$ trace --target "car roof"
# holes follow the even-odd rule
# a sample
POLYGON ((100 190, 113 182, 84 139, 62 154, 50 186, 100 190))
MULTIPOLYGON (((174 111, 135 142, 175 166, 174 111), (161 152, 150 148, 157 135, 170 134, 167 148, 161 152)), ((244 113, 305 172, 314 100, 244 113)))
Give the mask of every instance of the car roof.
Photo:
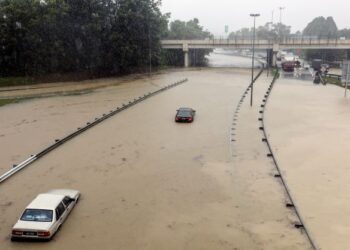
POLYGON ((63 199, 66 196, 58 194, 52 194, 46 193, 44 194, 39 194, 27 207, 27 209, 50 209, 54 210, 63 199))
POLYGON ((194 109, 190 108, 181 107, 180 109, 179 107, 179 111, 191 111, 194 109))
POLYGON ((78 190, 68 189, 53 189, 45 193, 50 194, 55 194, 67 196, 72 198, 79 194, 79 191, 78 190))

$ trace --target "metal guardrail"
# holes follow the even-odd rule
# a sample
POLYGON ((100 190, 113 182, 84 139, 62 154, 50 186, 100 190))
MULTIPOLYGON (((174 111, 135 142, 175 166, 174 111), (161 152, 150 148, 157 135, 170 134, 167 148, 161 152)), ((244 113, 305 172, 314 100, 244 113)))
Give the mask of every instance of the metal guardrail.
POLYGON ((13 175, 21 170, 32 163, 34 161, 37 159, 36 155, 34 155, 28 158, 28 159, 17 165, 15 167, 8 171, 4 174, 0 176, 0 183, 11 177, 13 175))
POLYGON ((151 97, 167 90, 175 87, 188 81, 188 79, 183 79, 183 80, 173 83, 153 92, 150 92, 138 98, 128 102, 128 104, 122 104, 122 107, 118 107, 114 110, 112 110, 108 113, 103 114, 101 118, 97 118, 92 122, 87 122, 85 126, 79 128, 74 132, 59 140, 56 140, 54 144, 53 144, 36 154, 31 156, 27 159, 19 164, 14 166, 12 169, 0 176, 0 184, 21 170, 47 154, 55 149, 59 147, 68 141, 81 134, 85 131, 93 127, 107 119, 145 100, 151 97))
MULTIPOLYGON (((266 129, 265 131, 264 117, 266 105, 270 95, 272 89, 275 83, 279 76, 279 72, 277 70, 273 79, 267 91, 263 100, 263 104, 260 106, 264 109, 259 112, 263 116, 258 120, 262 122, 262 127, 259 128, 263 131, 264 137, 262 141, 267 143, 268 147, 270 153, 267 154, 268 157, 272 157, 274 163, 277 171, 276 178, 280 178, 285 189, 287 195, 290 202, 285 205, 289 208, 294 208, 297 216, 300 223, 295 223, 295 228, 304 229, 305 232, 312 248, 316 250, 317 249, 316 244, 307 228, 306 229, 305 224, 298 209, 295 204, 288 187, 287 184, 282 175, 282 173, 275 157, 270 143, 268 139, 266 129)), ((250 84, 244 92, 236 108, 235 113, 233 119, 233 126, 231 129, 231 139, 230 139, 233 144, 237 140, 234 138, 236 129, 235 127, 237 124, 238 114, 243 103, 252 85, 259 77, 263 72, 263 68, 259 73, 254 79, 253 83, 250 84)))
MULTIPOLYGON (((230 135, 230 139, 231 143, 236 142, 236 140, 234 136, 236 135, 235 133, 238 117, 238 115, 240 111, 241 106, 243 103, 248 93, 252 86, 258 79, 262 74, 264 70, 264 65, 261 65, 262 67, 258 74, 257 74, 253 80, 247 87, 243 93, 239 102, 236 107, 233 118, 233 122, 230 135)), ((233 154, 232 147, 232 143, 231 146, 231 154, 233 154)))
POLYGON ((341 81, 342 77, 341 75, 333 74, 327 74, 329 73, 325 74, 325 77, 333 78, 338 80, 341 81))
POLYGON ((313 249, 318 249, 315 242, 307 228, 299 210, 292 196, 289 188, 283 175, 275 156, 271 145, 268 138, 267 133, 265 126, 265 110, 272 90, 279 76, 279 72, 277 71, 266 93, 265 97, 261 106, 263 109, 259 113, 263 116, 259 120, 262 124, 261 130, 262 130, 265 137, 261 140, 266 143, 269 151, 266 157, 271 157, 277 170, 277 174, 275 174, 275 178, 279 178, 280 179, 288 197, 289 201, 285 206, 289 208, 293 208, 299 221, 294 224, 295 228, 299 229, 303 229, 313 249))

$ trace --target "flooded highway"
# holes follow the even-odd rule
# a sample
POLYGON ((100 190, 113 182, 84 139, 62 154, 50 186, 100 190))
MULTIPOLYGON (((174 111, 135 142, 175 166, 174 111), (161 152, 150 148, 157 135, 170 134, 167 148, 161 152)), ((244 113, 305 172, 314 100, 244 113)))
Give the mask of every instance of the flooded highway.
POLYGON ((157 90, 162 87, 183 78, 186 72, 175 72, 169 74, 157 75, 153 76, 151 80, 144 76, 132 76, 121 78, 95 80, 90 82, 74 83, 68 83, 49 85, 45 84, 39 85, 34 85, 35 89, 24 87, 16 91, 0 92, 0 97, 24 98, 19 104, 14 104, 1 107, 0 112, 0 147, 3 153, 0 164, 0 171, 3 172, 27 158, 53 143, 55 139, 61 138, 79 127, 109 111, 131 100, 151 91, 157 90))
POLYGON ((298 205, 305 219, 308 228, 320 249, 348 249, 350 242, 350 203, 348 197, 350 190, 349 180, 350 176, 350 169, 348 164, 350 160, 350 130, 349 126, 350 120, 350 100, 344 98, 344 89, 332 85, 320 86, 307 82, 292 80, 280 80, 273 90, 267 113, 267 129, 279 163, 298 205))
MULTIPOLYGON (((225 67, 241 68, 250 69, 252 65, 252 58, 247 56, 240 56, 232 55, 232 52, 221 49, 216 49, 215 51, 208 56, 208 63, 210 67, 218 68, 225 67)), ((259 67, 261 63, 257 60, 255 60, 255 67, 259 67)))
MULTIPOLYGON (((290 234, 297 238, 299 233, 286 221, 287 213, 283 208, 283 195, 277 191, 273 202, 268 203, 269 199, 263 202, 272 212, 276 207, 276 212, 267 216, 259 216, 260 209, 254 208, 257 196, 251 197, 248 193, 258 191, 262 187, 253 187, 246 191, 239 189, 249 176, 234 174, 235 167, 239 168, 230 152, 230 125, 234 109, 249 80, 249 71, 220 69, 182 72, 190 80, 186 84, 154 97, 130 109, 92 129, 42 159, 5 182, 0 188, 2 217, 0 233, 3 249, 20 249, 25 245, 27 249, 52 249, 73 248, 92 249, 101 248, 110 249, 163 249, 231 249, 235 247, 256 248, 261 245, 282 246, 290 245, 290 234), (82 199, 64 226, 51 243, 43 244, 11 243, 8 238, 9 230, 21 211, 37 193, 58 187, 73 188, 82 191, 82 199), (198 111, 193 124, 174 124, 175 109, 182 106, 190 106, 198 111), (263 226, 276 223, 281 225, 264 232, 251 232, 258 225, 263 226), (252 218, 254 209, 257 218, 252 218), (281 226, 286 233, 280 231, 281 226)), ((86 96, 63 97, 66 104, 68 97, 74 104, 80 97, 84 100, 86 96)), ((304 239, 301 235, 299 241, 291 242, 294 246, 304 239)), ((51 98, 38 101, 52 102, 51 98)), ((269 182, 267 186, 271 184, 278 188, 278 184, 269 182)), ((30 106, 30 102, 19 105, 30 106)))
MULTIPOLYGON (((272 79, 264 73, 256 82, 254 107, 250 107, 247 95, 235 119, 234 114, 237 105, 249 83, 250 71, 245 69, 213 68, 197 68, 189 70, 168 70, 149 78, 142 76, 100 81, 68 87, 83 92, 79 94, 61 93, 66 89, 59 86, 54 90, 43 89, 44 94, 56 93, 53 97, 35 98, 0 108, 0 122, 1 172, 43 148, 59 138, 98 116, 138 96, 184 78, 190 79, 187 83, 153 97, 113 117, 84 133, 41 159, 0 185, 0 249, 231 249, 312 249, 304 233, 294 228, 294 223, 297 219, 293 210, 284 207, 287 199, 283 185, 273 177, 275 168, 271 159, 266 157, 267 147, 263 142, 258 120, 261 102, 272 79), (81 190, 82 198, 60 231, 50 243, 12 243, 9 239, 11 229, 25 207, 37 194, 55 188, 69 188, 81 190), (183 106, 192 107, 198 112, 192 124, 175 124, 174 119, 176 109, 183 106)), ((341 233, 347 227, 346 180, 345 151, 350 145, 349 137, 342 137, 342 147, 332 147, 346 129, 347 102, 342 101, 339 88, 331 86, 314 86, 308 82, 279 79, 268 106, 266 119, 270 139, 294 197, 315 239, 323 249, 345 249, 348 237, 341 233), (341 180, 342 192, 337 192, 337 179, 341 180), (323 138, 331 127, 333 134, 323 138)), ((16 94, 29 96, 41 94, 40 90, 20 90, 16 94)), ((229 57, 229 62, 247 59, 229 57)), ((220 66, 226 55, 220 55, 220 66)), ((219 61, 211 59, 212 65, 219 61)))

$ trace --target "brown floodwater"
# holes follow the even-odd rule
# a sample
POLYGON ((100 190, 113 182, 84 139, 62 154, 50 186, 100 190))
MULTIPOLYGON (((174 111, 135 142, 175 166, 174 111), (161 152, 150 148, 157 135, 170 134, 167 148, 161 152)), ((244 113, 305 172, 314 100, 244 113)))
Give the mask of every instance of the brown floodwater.
MULTIPOLYGON (((153 97, 111 118, 57 149, 0 185, 0 249, 193 249, 310 249, 306 235, 294 228, 295 214, 285 207, 286 196, 281 184, 273 178, 274 167, 270 159, 266 158, 267 148, 261 141, 262 136, 258 122, 260 103, 271 79, 263 75, 256 84, 255 93, 256 101, 254 107, 250 109, 247 98, 241 108, 238 120, 233 124, 233 114, 242 94, 249 83, 250 70, 218 69, 169 71, 149 79, 142 77, 127 80, 96 89, 86 94, 33 99, 0 108, 0 123, 1 171, 7 170, 11 164, 17 163, 85 123, 133 98, 183 78, 190 79, 187 83, 153 97), (71 188, 80 190, 82 194, 81 200, 53 240, 48 243, 10 243, 9 236, 11 228, 26 205, 38 194, 53 188, 71 188), (193 124, 174 124, 175 109, 182 106, 188 106, 198 110, 193 124), (235 142, 230 142, 233 126, 235 130, 235 142)), ((300 186, 295 182, 296 195, 304 196, 300 186)))
POLYGON ((162 75, 154 75, 151 80, 143 76, 131 76, 122 78, 94 80, 90 82, 69 83, 55 84, 51 85, 47 84, 43 84, 26 87, 3 88, 6 89, 20 89, 16 91, 4 91, 0 92, 0 97, 7 98, 25 98, 18 104, 11 104, 0 108, 0 146, 2 154, 0 161, 0 172, 3 172, 44 148, 53 143, 55 139, 59 139, 96 118, 102 116, 102 114, 146 93, 156 90, 164 86, 184 78, 185 72, 167 71, 162 75))
POLYGON ((312 83, 293 80, 279 80, 271 96, 267 114, 267 127, 271 142, 282 170, 298 207, 312 236, 320 249, 349 249, 350 241, 350 204, 349 199, 350 181, 350 99, 344 98, 344 89, 331 85, 313 85, 312 83))

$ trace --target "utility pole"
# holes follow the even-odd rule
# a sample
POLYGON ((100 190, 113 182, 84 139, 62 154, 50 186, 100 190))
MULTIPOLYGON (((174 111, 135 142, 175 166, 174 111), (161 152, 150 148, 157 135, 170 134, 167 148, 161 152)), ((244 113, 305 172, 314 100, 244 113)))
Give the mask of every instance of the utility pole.
POLYGON ((151 33, 151 18, 152 20, 151 13, 152 13, 151 8, 153 8, 149 5, 148 4, 146 11, 148 13, 147 17, 148 21, 148 41, 149 57, 149 77, 151 77, 152 71, 152 50, 151 33))
POLYGON ((254 21, 253 37, 252 46, 253 51, 252 52, 252 64, 251 81, 251 94, 250 105, 252 108, 253 104, 253 97, 254 79, 254 68, 255 50, 255 42, 256 24, 256 17, 258 17, 261 15, 259 14, 250 14, 251 17, 253 17, 254 21))
POLYGON ((150 26, 150 22, 149 20, 148 31, 148 38, 149 54, 149 75, 151 78, 152 70, 152 57, 151 42, 150 26))

